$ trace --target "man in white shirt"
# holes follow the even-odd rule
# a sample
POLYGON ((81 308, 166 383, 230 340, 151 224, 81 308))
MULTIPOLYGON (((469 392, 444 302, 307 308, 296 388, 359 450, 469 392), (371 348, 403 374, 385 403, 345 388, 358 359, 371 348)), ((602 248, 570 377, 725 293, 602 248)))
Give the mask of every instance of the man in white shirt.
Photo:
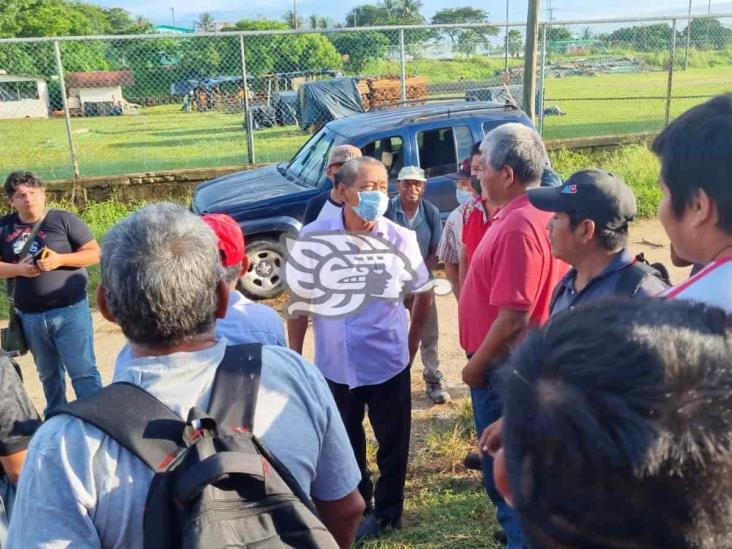
POLYGON ((659 208, 659 217, 676 253, 690 262, 706 265, 702 270, 684 282, 670 289, 661 296, 668 298, 684 299, 707 303, 732 312, 732 93, 717 97, 684 113, 658 135, 651 148, 661 160, 660 185, 663 195, 659 208))

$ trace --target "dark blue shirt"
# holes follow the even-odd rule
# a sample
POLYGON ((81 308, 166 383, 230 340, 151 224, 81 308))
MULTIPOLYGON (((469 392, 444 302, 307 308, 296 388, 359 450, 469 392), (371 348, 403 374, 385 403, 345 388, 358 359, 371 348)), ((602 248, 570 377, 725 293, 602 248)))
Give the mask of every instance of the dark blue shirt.
POLYGON ((560 312, 574 307, 580 304, 611 297, 628 297, 641 298, 654 297, 667 288, 667 287, 660 279, 653 275, 645 277, 640 284, 638 291, 633 295, 620 295, 618 286, 622 279, 624 270, 630 267, 634 262, 634 257, 624 248, 615 255, 611 261, 599 275, 595 277, 578 293, 575 289, 575 283, 577 272, 573 267, 564 277, 557 286, 550 310, 550 315, 554 316, 560 312))
POLYGON ((424 199, 420 200, 419 208, 415 219, 413 225, 410 225, 402 208, 400 198, 397 196, 391 199, 390 204, 385 216, 392 221, 404 227, 415 231, 422 256, 425 260, 431 253, 435 253, 442 235, 442 227, 440 213, 437 207, 424 199))

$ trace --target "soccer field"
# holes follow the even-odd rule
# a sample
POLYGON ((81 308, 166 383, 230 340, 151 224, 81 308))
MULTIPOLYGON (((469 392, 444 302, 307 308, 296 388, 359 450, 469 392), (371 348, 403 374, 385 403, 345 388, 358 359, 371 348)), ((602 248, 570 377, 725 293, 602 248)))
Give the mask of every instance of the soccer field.
MULTIPOLYGON (((226 114, 214 111, 185 113, 176 105, 140 109, 140 115, 119 117, 73 118, 72 127, 82 176, 112 175, 162 170, 241 165, 247 163, 246 136, 243 130, 241 114, 226 114)), ((615 135, 659 130, 664 124, 665 100, 648 98, 665 96, 667 81, 666 72, 567 77, 546 80, 546 106, 558 105, 567 115, 545 117, 544 134, 545 139, 615 135), (641 97, 633 100, 601 100, 610 98, 641 97)), ((23 120, 0 120, 1 149, 0 174, 19 169, 34 171, 46 179, 63 179, 73 175, 63 119, 23 120)), ((692 69, 674 74, 674 96, 710 95, 732 90, 732 68, 722 67, 711 69, 692 69)), ((256 160, 261 163, 288 160, 309 136, 294 126, 261 130, 255 133, 256 160)), ((703 99, 673 99, 672 116, 677 115, 703 99)))

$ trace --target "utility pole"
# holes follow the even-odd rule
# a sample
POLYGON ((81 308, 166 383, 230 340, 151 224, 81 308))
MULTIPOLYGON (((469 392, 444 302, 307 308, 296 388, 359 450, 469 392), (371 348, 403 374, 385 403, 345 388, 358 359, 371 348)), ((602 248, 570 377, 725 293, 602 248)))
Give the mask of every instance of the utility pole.
POLYGON ((297 12, 296 1, 298 0, 293 0, 293 27, 296 31, 298 27, 297 22, 297 12))
POLYGON ((523 86, 523 109, 531 120, 534 122, 536 113, 536 81, 537 59, 540 4, 541 0, 529 0, 527 21, 523 86))
POLYGON ((711 0, 709 0, 708 5, 708 15, 711 15, 711 0))
POLYGON ((172 26, 174 27, 176 26, 175 13, 175 8, 171 6, 170 10, 172 18, 172 26))

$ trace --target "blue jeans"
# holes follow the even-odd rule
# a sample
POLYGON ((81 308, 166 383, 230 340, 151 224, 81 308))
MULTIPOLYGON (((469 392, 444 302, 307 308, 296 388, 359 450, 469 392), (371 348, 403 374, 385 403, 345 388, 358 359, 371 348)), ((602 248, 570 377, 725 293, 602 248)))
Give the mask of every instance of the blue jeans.
POLYGON ((15 494, 15 488, 4 474, 0 474, 0 548, 6 545, 10 516, 15 494))
MULTIPOLYGON (((493 476, 493 458, 484 454, 482 463, 484 488, 497 510, 497 519, 504 531, 508 540, 507 549, 522 549, 524 545, 519 523, 514 511, 506 502, 496 487, 493 476)), ((502 411, 500 397, 490 383, 490 375, 486 387, 477 389, 471 387, 470 392, 476 429, 479 438, 486 427, 501 417, 502 411)))
POLYGON ((47 404, 45 410, 46 415, 55 408, 67 402, 65 372, 69 374, 77 399, 93 394, 103 386, 96 364, 93 346, 93 331, 88 301, 84 299, 70 306, 53 309, 39 313, 19 313, 25 337, 34 360, 43 388, 47 404))

